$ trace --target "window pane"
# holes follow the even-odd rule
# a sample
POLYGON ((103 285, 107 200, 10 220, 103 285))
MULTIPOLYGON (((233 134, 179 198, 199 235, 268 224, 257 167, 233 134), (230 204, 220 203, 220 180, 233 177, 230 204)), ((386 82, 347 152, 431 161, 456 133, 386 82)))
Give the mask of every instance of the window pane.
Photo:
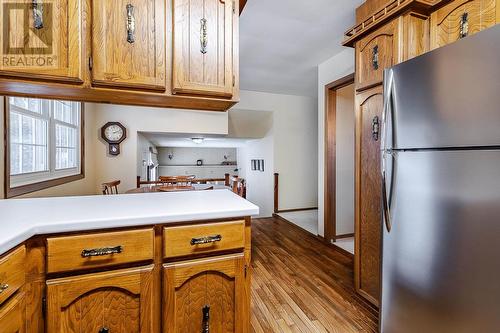
POLYGON ((44 116, 48 116, 48 109, 44 107, 44 100, 40 99, 33 98, 15 97, 10 97, 8 102, 12 105, 16 106, 25 110, 33 112, 44 116))
MULTIPOLYGON (((29 144, 43 145, 47 145, 47 127, 48 125, 46 120, 24 115, 20 115, 20 129, 19 126, 19 117, 10 117, 13 119, 13 123, 11 120, 11 141, 14 142, 29 144)), ((12 113, 13 116, 16 113, 12 113)))
POLYGON ((76 158, 76 149, 66 148, 56 148, 56 169, 60 170, 61 169, 72 168, 77 167, 76 158))
POLYGON ((54 101, 54 118, 59 121, 74 125, 78 125, 79 111, 78 103, 66 101, 54 101))
POLYGON ((76 148, 77 140, 77 130, 74 128, 62 125, 57 124, 56 127, 56 147, 63 147, 76 148))
POLYGON ((10 151, 10 169, 11 175, 20 174, 21 172, 21 151, 22 145, 18 144, 11 144, 10 151))

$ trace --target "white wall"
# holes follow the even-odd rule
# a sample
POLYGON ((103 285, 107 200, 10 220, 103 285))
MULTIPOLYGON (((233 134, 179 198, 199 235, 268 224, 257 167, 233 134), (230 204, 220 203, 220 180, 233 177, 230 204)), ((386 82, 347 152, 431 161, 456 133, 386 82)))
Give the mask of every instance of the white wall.
POLYGON ((141 176, 141 180, 147 180, 147 174, 148 172, 147 163, 149 159, 150 149, 156 146, 152 143, 140 133, 137 133, 137 176, 141 176))
POLYGON ((317 192, 319 210, 318 215, 318 231, 319 235, 324 236, 324 171, 325 157, 324 153, 325 147, 324 143, 325 139, 325 85, 344 77, 350 74, 354 73, 354 49, 346 48, 345 50, 324 62, 318 66, 318 99, 317 103, 318 125, 318 140, 317 144, 318 154, 318 181, 317 192))
POLYGON ((336 95, 336 198, 336 235, 344 235, 354 233, 354 182, 355 138, 354 93, 354 84, 338 89, 336 95))
POLYGON ((202 147, 198 148, 184 147, 162 147, 158 149, 158 158, 159 164, 163 166, 170 165, 196 165, 197 159, 202 159, 204 165, 221 165, 221 163, 225 161, 224 156, 228 157, 227 161, 231 161, 235 162, 237 159, 237 152, 236 148, 218 148, 202 147), (168 157, 169 153, 173 154, 171 161, 168 157))
MULTIPOLYGON (((317 152, 317 125, 317 101, 313 98, 302 96, 276 94, 248 91, 241 91, 241 101, 230 112, 246 111, 271 111, 273 115, 271 132, 260 143, 257 139, 256 147, 252 147, 248 150, 257 152, 259 149, 273 155, 272 164, 266 159, 266 172, 260 176, 263 189, 270 192, 261 193, 262 197, 269 198, 268 203, 273 206, 273 173, 277 171, 280 175, 280 209, 288 209, 313 207, 317 205, 317 152)), ((251 185, 249 176, 247 175, 249 187, 251 185)))
POLYGON ((238 148, 238 157, 239 175, 247 181, 247 199, 257 205, 260 209, 259 217, 269 217, 273 215, 274 201, 274 186, 273 179, 274 161, 273 157, 274 153, 273 135, 271 130, 263 139, 250 140, 244 147, 238 148), (251 170, 251 159, 263 159, 265 164, 264 172, 255 170, 251 170))
POLYGON ((156 108, 102 104, 88 104, 89 108, 94 108, 96 117, 93 138, 95 142, 96 166, 96 185, 98 189, 101 183, 117 179, 121 180, 120 193, 136 187, 136 178, 138 170, 137 161, 143 157, 138 155, 138 132, 161 132, 184 133, 215 134, 226 135, 228 130, 228 117, 226 112, 214 112, 156 108), (107 151, 107 145, 100 139, 99 130, 107 121, 120 121, 127 129, 127 139, 121 143, 121 154, 117 156, 108 156, 107 151))

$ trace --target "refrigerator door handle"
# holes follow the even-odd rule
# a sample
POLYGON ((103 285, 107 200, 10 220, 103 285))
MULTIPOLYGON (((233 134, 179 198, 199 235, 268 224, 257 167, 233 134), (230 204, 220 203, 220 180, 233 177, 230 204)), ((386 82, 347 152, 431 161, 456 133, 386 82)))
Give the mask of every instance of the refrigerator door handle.
MULTIPOLYGON (((383 216, 387 232, 391 231, 392 226, 389 201, 390 195, 387 190, 387 180, 386 157, 390 156, 392 160, 392 141, 391 143, 391 147, 387 148, 387 136, 388 126, 391 130, 391 141, 393 140, 392 129, 392 121, 388 122, 389 117, 392 117, 393 109, 393 74, 391 68, 384 71, 384 103, 382 115, 381 151, 381 166, 382 188, 382 194, 383 216)), ((389 178, 391 181, 390 189, 392 190, 392 165, 391 168, 391 174, 389 178)))
POLYGON ((387 136, 388 126, 391 130, 391 142, 393 138, 392 133, 392 121, 388 122, 389 117, 392 117, 393 110, 393 73, 391 69, 386 69, 384 73, 384 88, 383 92, 384 96, 384 99, 381 125, 382 123, 381 140, 381 144, 380 146, 382 151, 391 150, 392 148, 392 141, 391 143, 391 147, 387 147, 387 136))
POLYGON ((383 216, 386 228, 388 233, 390 233, 392 228, 391 216, 387 193, 387 186, 386 171, 382 169, 382 194, 383 216))

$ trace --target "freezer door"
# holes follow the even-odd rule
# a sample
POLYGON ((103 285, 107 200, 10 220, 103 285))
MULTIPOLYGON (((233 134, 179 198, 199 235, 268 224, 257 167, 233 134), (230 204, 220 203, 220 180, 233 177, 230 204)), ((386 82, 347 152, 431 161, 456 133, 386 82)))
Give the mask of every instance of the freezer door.
POLYGON ((447 333, 500 332, 500 151, 469 151, 409 152, 393 152, 392 174, 392 194, 388 208, 392 223, 390 233, 385 224, 383 228, 382 290, 380 327, 382 333, 447 333))
MULTIPOLYGON (((391 68, 384 77, 393 79, 391 90, 384 92, 386 99, 390 99, 392 107, 393 132, 392 149, 486 146, 500 146, 500 24, 489 29, 391 68)), ((385 81, 385 87, 391 86, 385 81)))

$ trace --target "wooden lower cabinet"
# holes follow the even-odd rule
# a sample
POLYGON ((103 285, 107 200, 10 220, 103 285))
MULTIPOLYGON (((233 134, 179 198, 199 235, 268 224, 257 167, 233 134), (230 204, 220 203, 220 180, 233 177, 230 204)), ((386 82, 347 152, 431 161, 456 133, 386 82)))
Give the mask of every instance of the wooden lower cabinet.
POLYGON ((249 297, 246 297, 247 275, 247 268, 245 264, 245 258, 243 254, 174 263, 164 265, 163 272, 163 333, 181 333, 204 332, 218 333, 249 332, 249 303, 249 297))
POLYGON ((358 292, 374 304, 378 305, 380 289, 381 225, 382 227, 381 206, 380 146, 381 126, 383 103, 382 86, 377 86, 360 94, 356 95, 356 166, 355 177, 356 181, 355 194, 355 285, 358 292))
POLYGON ((20 293, 11 299, 0 308, 0 333, 22 333, 26 332, 25 304, 24 294, 20 293))
POLYGON ((146 333, 153 332, 154 307, 153 280, 153 273, 154 265, 144 267, 127 269, 56 279, 47 281, 47 333, 54 333, 64 332, 69 333, 146 333))

